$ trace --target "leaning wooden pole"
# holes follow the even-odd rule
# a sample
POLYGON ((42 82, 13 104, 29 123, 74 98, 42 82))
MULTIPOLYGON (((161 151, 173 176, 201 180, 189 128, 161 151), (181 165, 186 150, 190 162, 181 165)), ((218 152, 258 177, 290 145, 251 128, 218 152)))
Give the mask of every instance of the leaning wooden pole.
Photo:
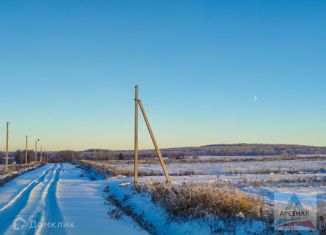
POLYGON ((8 173, 9 169, 8 170, 8 165, 9 153, 8 151, 9 147, 8 149, 9 145, 9 122, 7 122, 6 125, 6 163, 5 172, 8 173))
POLYGON ((138 85, 136 85, 135 88, 135 108, 134 133, 134 184, 137 184, 138 182, 138 85))
POLYGON ((167 182, 170 182, 170 179, 169 174, 163 159, 162 155, 155 138, 149 122, 145 111, 141 100, 138 99, 138 103, 143 115, 143 117, 145 121, 146 125, 150 135, 155 148, 156 154, 157 154, 162 168, 164 172, 165 176, 167 182))

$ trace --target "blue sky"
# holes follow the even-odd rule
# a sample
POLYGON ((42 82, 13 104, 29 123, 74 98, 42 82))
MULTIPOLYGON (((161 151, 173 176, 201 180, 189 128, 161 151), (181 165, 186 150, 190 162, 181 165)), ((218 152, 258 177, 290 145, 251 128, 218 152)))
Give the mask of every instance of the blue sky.
MULTIPOLYGON (((11 121, 10 149, 23 148, 25 135, 29 134, 31 142, 38 136, 45 148, 53 150, 98 148, 129 149, 133 148, 133 87, 137 82, 140 87, 140 95, 161 147, 192 146, 219 143, 289 143, 326 146, 326 26, 326 1, 270 1, 264 0, 232 1, 26 1, 3 0, 0 4, 0 115, 1 133, 0 146, 4 146, 5 122, 11 121)), ((151 143, 142 119, 140 125, 140 148, 150 148, 151 143)))

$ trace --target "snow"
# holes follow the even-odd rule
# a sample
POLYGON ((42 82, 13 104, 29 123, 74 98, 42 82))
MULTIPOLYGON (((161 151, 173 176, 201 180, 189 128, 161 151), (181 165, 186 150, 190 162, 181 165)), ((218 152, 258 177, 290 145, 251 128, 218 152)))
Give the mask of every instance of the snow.
MULTIPOLYGON (((305 199, 305 203, 311 203, 314 199, 317 206, 326 201, 326 161, 311 155, 303 155, 294 160, 271 159, 272 156, 267 156, 266 159, 260 159, 247 161, 241 157, 236 157, 219 161, 205 162, 196 162, 174 163, 167 164, 167 168, 171 175, 172 184, 182 186, 183 183, 188 182, 196 184, 211 184, 217 186, 221 185, 235 187, 249 194, 258 195, 262 196, 264 200, 272 211, 274 206, 279 204, 286 205, 290 196, 294 194, 298 194, 305 199), (183 175, 178 173, 190 171, 191 175, 183 175), (275 195, 279 196, 277 201, 275 195), (302 157, 306 159, 299 159, 302 157)), ((124 206, 129 206, 133 208, 135 212, 144 217, 148 224, 152 224, 159 234, 165 234, 161 232, 165 230, 167 234, 209 234, 212 227, 224 228, 220 221, 208 220, 190 220, 182 222, 171 221, 166 213, 160 206, 153 204, 148 194, 144 193, 137 193, 132 190, 132 178, 127 177, 122 179, 114 178, 109 179, 110 193, 119 199, 124 206)), ((160 165, 154 163, 150 164, 146 164, 139 164, 140 171, 154 173, 156 175, 139 177, 139 183, 158 182, 166 182, 160 165)), ((243 223, 235 222, 233 224, 238 234, 245 234, 249 232, 242 229, 248 229, 245 220, 243 223)), ((113 165, 108 162, 103 162, 103 164, 109 164, 114 167, 128 169, 132 170, 133 165, 115 161, 113 165)), ((259 234, 265 234, 263 231, 266 226, 258 221, 253 221, 254 230, 259 234)), ((316 231, 309 234, 319 234, 316 231)))
MULTIPOLYGON (((167 213, 160 205, 153 203, 150 194, 145 192, 136 192, 133 188, 133 179, 129 177, 116 176, 108 179, 109 190, 108 194, 112 196, 120 202, 123 208, 131 208, 136 215, 142 218, 147 225, 157 234, 167 234, 171 235, 184 234, 211 234, 215 231, 219 231, 218 234, 229 234, 228 228, 229 224, 225 221, 210 217, 201 219, 193 219, 181 220, 171 219, 167 213)), ((320 195, 325 195, 321 198, 326 199, 325 187, 294 187, 290 186, 286 187, 254 187, 253 186, 240 188, 250 194, 256 194, 265 195, 270 203, 278 203, 286 205, 290 196, 295 192, 300 194, 300 196, 305 198, 305 203, 310 202, 317 199, 321 199, 320 195), (274 192, 277 192, 280 201, 274 201, 274 192)), ((268 224, 262 221, 248 218, 244 220, 234 220, 231 222, 232 234, 275 234, 272 230, 272 224, 268 224)), ((173 177, 172 184, 181 186, 183 182, 188 181, 201 184, 206 183, 216 177, 211 175, 193 176, 173 177)), ((139 177, 139 184, 150 181, 161 182, 165 182, 164 176, 159 176, 149 177, 139 177)), ((318 231, 310 231, 302 234, 319 234, 318 231)), ((283 234, 297 234, 287 232, 283 234)))
MULTIPOLYGON (((173 163, 167 164, 167 168, 171 174, 176 174, 176 175, 180 172, 188 170, 189 171, 193 171, 197 174, 215 174, 213 175, 238 173, 245 174, 245 173, 260 174, 266 172, 290 172, 294 171, 303 172, 326 170, 326 161, 318 161, 296 160, 274 160, 270 161, 246 161, 236 162, 238 161, 230 162, 210 162, 188 163, 173 163)), ((151 172, 151 171, 158 172, 162 172, 161 166, 158 164, 139 164, 139 170, 151 172)), ((110 164, 114 167, 128 169, 132 170, 134 165, 130 164, 118 163, 120 164, 110 164)))
POLYGON ((5 184, 4 186, 0 187, 0 207, 1 209, 4 205, 6 203, 16 196, 17 195, 25 188, 41 175, 45 173, 51 167, 48 163, 47 165, 43 166, 32 171, 27 172, 23 174, 11 181, 5 184))
POLYGON ((108 217, 107 212, 112 205, 106 205, 103 195, 103 189, 105 184, 105 180, 92 181, 87 177, 80 177, 82 170, 70 164, 46 164, 46 165, 34 170, 19 176, 0 188, 0 234, 88 234, 117 234, 118 232, 124 234, 148 234, 130 218, 125 216, 118 221, 108 217), (18 230, 15 226, 19 221, 18 230))
MULTIPOLYGON (((153 203, 150 194, 135 192, 132 185, 132 177, 113 177, 106 179, 99 177, 93 170, 87 171, 70 164, 46 164, 46 165, 20 175, 0 188, 0 234, 98 234, 149 234, 130 217, 122 213, 122 219, 111 218, 108 213, 111 209, 118 209, 105 199, 108 194, 118 200, 123 208, 131 208, 133 212, 142 222, 150 232, 160 234, 210 234, 215 230, 222 231, 226 226, 225 221, 210 217, 203 219, 180 221, 172 220, 163 208, 153 203), (31 223, 45 225, 50 222, 67 226, 58 226, 54 228, 43 226, 25 227, 19 231, 14 230, 13 222, 18 219, 23 219, 23 223, 27 224, 31 223), (109 192, 105 193, 103 189, 109 185, 109 192)), ((306 160, 255 161, 194 163, 174 163, 166 165, 169 171, 176 174, 182 171, 193 170, 200 175, 171 176, 174 185, 181 185, 185 182, 191 182, 197 184, 231 185, 239 188, 246 193, 262 195, 268 203, 272 204, 274 193, 277 192, 286 199, 294 191, 304 194, 308 197, 326 195, 326 188, 323 184, 326 178, 325 161, 304 159, 306 160), (286 171, 292 171, 291 175, 286 171)), ((234 223, 236 234, 244 234, 251 233, 264 234, 269 226, 262 221, 245 219, 234 223)), ((160 176, 145 176, 139 178, 140 183, 152 181, 165 182, 165 177, 160 176)), ((140 164, 140 169, 145 170, 162 172, 159 164, 140 164)), ((133 164, 115 164, 116 167, 132 168, 133 164)), ((278 202, 286 203, 286 200, 278 202)))
MULTIPOLYGON (((108 180, 109 190, 109 194, 118 200, 119 200, 123 207, 128 207, 132 208, 134 213, 143 218, 145 222, 152 227, 155 234, 163 234, 176 235, 180 234, 201 235, 211 234, 216 229, 221 229, 225 228, 225 221, 212 218, 200 219, 192 219, 184 221, 179 221, 171 220, 165 210, 152 202, 151 197, 148 193, 135 193, 132 186, 132 179, 128 178, 121 179, 117 178, 112 178, 108 180)), ((267 226, 264 222, 255 220, 245 220, 234 223, 234 231, 238 234, 246 234, 251 233, 264 234, 267 226)), ((230 233, 224 230, 225 232, 220 231, 218 234, 228 234, 230 233)))
POLYGON ((69 230, 67 234, 94 234, 98 235, 103 234, 148 234, 143 230, 128 217, 124 217, 123 220, 119 220, 110 219, 107 214, 109 206, 104 204, 103 190, 106 185, 106 180, 90 180, 86 177, 79 177, 82 173, 81 170, 72 165, 65 164, 63 172, 58 183, 57 194, 58 202, 64 221, 74 222, 76 227, 69 230))
MULTIPOLYGON (((263 158, 279 158, 282 156, 280 155, 260 155, 242 156, 219 156, 205 155, 201 155, 203 156, 198 156, 199 159, 204 160, 223 160, 228 159, 226 160, 236 159, 240 159, 244 160, 244 159, 263 158)), ((297 154, 296 156, 297 158, 302 157, 302 158, 315 157, 326 157, 326 154, 297 154)))
MULTIPOLYGON (((248 161, 202 162, 180 163, 173 163, 167 164, 167 168, 170 174, 175 174, 171 178, 174 184, 181 184, 185 182, 189 182, 199 184, 231 185, 239 188, 248 193, 262 195, 268 203, 272 204, 274 192, 290 191, 295 192, 300 192, 301 188, 308 189, 310 193, 319 195, 326 194, 326 187, 322 185, 326 180, 326 161, 316 160, 276 160, 270 161, 268 155, 264 161, 248 161), (187 171, 191 171, 192 175, 178 175, 177 172, 187 171)), ((162 176, 162 170, 159 164, 139 164, 140 171, 159 172, 162 176)), ((154 176, 144 176, 139 178, 139 182, 165 182, 165 177, 158 175, 154 176)), ((110 166, 123 168, 132 170, 133 164, 115 163, 110 166)), ((313 156, 301 155, 304 157, 315 157, 313 156)), ((238 159, 243 157, 232 157, 238 159)), ((110 164, 105 161, 104 164, 110 164)))

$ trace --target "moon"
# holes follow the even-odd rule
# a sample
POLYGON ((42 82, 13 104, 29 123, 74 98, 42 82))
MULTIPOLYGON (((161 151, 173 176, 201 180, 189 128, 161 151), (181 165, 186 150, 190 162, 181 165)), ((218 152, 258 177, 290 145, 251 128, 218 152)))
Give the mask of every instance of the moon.
POLYGON ((256 96, 254 96, 253 100, 254 98, 254 102, 257 102, 258 101, 258 97, 256 96))

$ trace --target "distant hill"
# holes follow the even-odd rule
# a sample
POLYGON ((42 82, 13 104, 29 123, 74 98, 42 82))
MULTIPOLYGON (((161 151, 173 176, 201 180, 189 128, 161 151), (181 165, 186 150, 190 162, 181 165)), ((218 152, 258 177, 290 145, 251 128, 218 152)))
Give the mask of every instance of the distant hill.
POLYGON ((188 154, 196 156, 205 155, 228 156, 246 156, 269 155, 280 155, 286 152, 290 153, 299 154, 326 154, 326 147, 321 147, 298 145, 271 144, 214 144, 212 145, 207 145, 198 147, 180 148, 166 149, 166 151, 180 151, 188 155, 188 154))
MULTIPOLYGON (((312 154, 317 155, 326 155, 326 147, 321 147, 301 145, 268 144, 247 144, 241 143, 239 144, 214 144, 195 147, 182 147, 161 149, 163 157, 176 158, 194 156, 262 156, 281 155, 285 153, 293 154, 310 155, 312 154)), ((75 152, 80 157, 87 159, 93 159, 104 160, 117 159, 124 160, 133 158, 133 150, 121 150, 117 151, 108 149, 88 149, 83 151, 75 152)), ((138 155, 142 158, 151 158, 155 157, 155 151, 151 148, 146 150, 140 150, 138 155)), ((68 159, 71 159, 71 151, 59 151, 55 152, 51 152, 51 156, 61 157, 66 153, 68 159)), ((0 151, 0 164, 3 160, 5 155, 4 151, 0 151)), ((14 151, 9 154, 13 157, 14 151)))
POLYGON ((107 149, 88 149, 80 152, 89 153, 111 153, 114 151, 107 149))
MULTIPOLYGON (((326 154, 326 147, 320 147, 300 145, 269 144, 213 144, 209 145, 194 147, 185 147, 171 148, 161 149, 162 153, 164 157, 189 156, 255 156, 282 155, 283 153, 302 154, 326 154)), ((96 156, 96 158, 104 158, 108 156, 114 157, 118 159, 128 159, 132 158, 133 154, 133 150, 123 150, 119 151, 105 150, 88 150, 81 152, 84 156, 88 155, 88 157, 96 156)), ((139 153, 141 157, 153 157, 155 153, 152 148, 149 150, 140 150, 139 153)))

